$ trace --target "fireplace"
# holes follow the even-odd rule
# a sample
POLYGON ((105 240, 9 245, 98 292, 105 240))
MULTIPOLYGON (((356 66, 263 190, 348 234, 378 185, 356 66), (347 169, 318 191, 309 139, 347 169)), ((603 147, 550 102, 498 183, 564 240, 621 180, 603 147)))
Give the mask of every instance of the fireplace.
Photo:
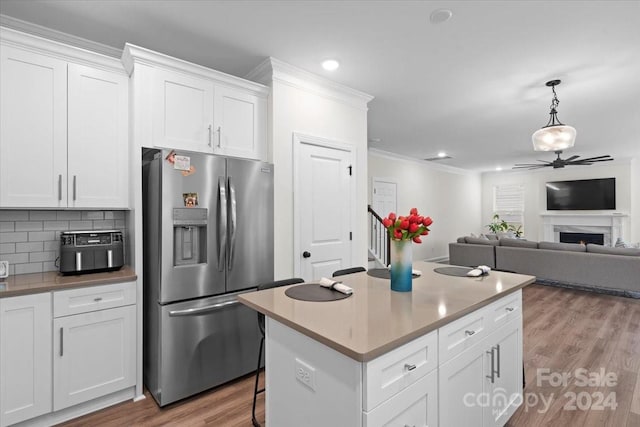
POLYGON ((629 215, 625 213, 615 212, 611 213, 595 212, 591 213, 581 212, 566 212, 561 213, 555 212, 542 213, 543 225, 543 241, 560 242, 560 233, 569 233, 600 234, 604 235, 603 242, 604 246, 612 246, 619 237, 625 237, 629 231, 629 215))
POLYGON ((559 238, 560 242, 567 243, 579 243, 586 244, 590 243, 595 244, 604 245, 604 239, 605 235, 602 233, 593 233, 571 232, 559 232, 559 238))

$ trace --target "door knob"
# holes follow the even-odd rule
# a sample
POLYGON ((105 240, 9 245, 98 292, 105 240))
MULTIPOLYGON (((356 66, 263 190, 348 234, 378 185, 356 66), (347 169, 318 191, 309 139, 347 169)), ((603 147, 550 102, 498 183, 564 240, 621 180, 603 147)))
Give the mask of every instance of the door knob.
POLYGON ((311 253, 307 251, 304 251, 302 255, 304 259, 305 258, 309 258, 311 255, 311 253))

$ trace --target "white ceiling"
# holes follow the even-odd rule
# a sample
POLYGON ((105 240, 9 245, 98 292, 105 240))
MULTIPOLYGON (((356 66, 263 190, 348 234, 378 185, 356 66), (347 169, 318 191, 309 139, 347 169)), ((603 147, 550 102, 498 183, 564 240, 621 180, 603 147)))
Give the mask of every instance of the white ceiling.
POLYGON ((369 139, 381 139, 369 147, 417 158, 433 157, 442 149, 453 157, 440 163, 472 170, 493 170, 497 165, 508 169, 515 163, 554 159, 553 153, 533 153, 530 135, 547 122, 552 93, 543 83, 557 77, 564 81, 557 88, 560 120, 577 128, 576 146, 563 157, 578 154, 583 157, 609 154, 620 160, 640 156, 640 1, 206 1, 0 0, 1 14, 118 48, 128 42, 243 77, 269 55, 376 97, 369 105, 368 128, 369 139), (438 24, 430 24, 430 14, 441 7, 453 11, 452 20, 438 24), (331 74, 319 66, 326 58, 337 58, 342 66, 331 74))

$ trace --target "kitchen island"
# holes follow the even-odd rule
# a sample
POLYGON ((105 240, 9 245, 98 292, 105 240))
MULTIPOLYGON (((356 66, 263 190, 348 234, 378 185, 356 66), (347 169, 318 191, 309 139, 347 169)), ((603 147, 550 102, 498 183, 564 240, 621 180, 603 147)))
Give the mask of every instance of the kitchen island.
POLYGON ((493 271, 487 276, 477 278, 448 276, 432 271, 445 265, 417 261, 413 267, 422 271, 422 276, 413 280, 413 292, 403 293, 391 291, 389 281, 360 273, 340 277, 344 283, 354 289, 351 297, 333 302, 311 302, 295 300, 285 295, 286 287, 244 294, 238 300, 266 315, 266 425, 344 426, 405 425, 418 426, 504 425, 522 401, 522 307, 521 288, 535 281, 535 277, 493 271))

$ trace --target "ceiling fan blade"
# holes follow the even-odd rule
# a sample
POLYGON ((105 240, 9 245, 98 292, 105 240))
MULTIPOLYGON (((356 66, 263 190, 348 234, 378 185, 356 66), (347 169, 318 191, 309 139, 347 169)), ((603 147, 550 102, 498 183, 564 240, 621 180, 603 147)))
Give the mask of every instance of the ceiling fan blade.
POLYGON ((612 161, 615 159, 611 158, 607 158, 603 159, 589 160, 586 160, 590 163, 597 162, 612 161))
POLYGON ((613 160, 610 155, 600 155, 602 156, 598 156, 582 159, 580 160, 583 161, 590 161, 600 159, 610 158, 610 159, 607 160, 613 160))
POLYGON ((550 164, 553 162, 543 160, 537 159, 538 162, 542 162, 545 163, 550 164))
POLYGON ((579 157, 580 157, 579 155, 576 155, 572 156, 566 159, 563 160, 566 162, 570 162, 578 158, 579 157))
POLYGON ((511 168, 514 169, 537 169, 549 166, 551 165, 517 165, 511 168))

